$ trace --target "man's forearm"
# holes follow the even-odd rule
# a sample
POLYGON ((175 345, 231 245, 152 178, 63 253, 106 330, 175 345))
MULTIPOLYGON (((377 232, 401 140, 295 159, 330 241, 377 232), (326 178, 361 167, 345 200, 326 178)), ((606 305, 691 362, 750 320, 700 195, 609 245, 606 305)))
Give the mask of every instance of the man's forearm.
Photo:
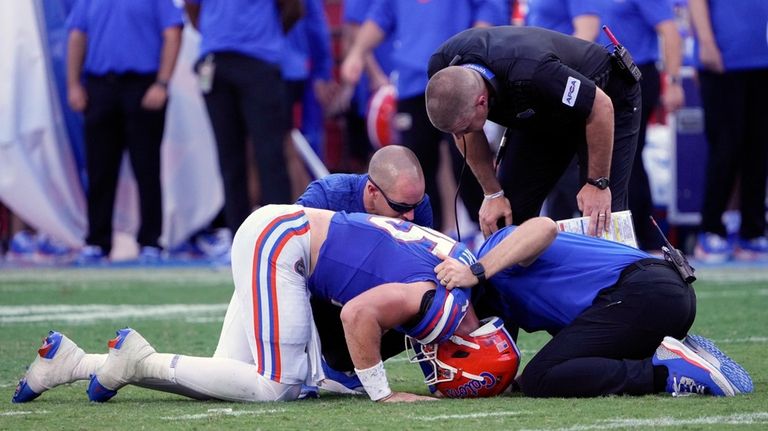
POLYGON ((691 21, 695 30, 695 34, 700 43, 714 43, 715 39, 711 24, 709 8, 706 0, 689 0, 689 8, 691 16, 691 21))
POLYGON ((675 23, 672 19, 659 24, 658 29, 662 37, 663 55, 663 60, 664 71, 668 76, 678 78, 680 74, 680 69, 682 61, 682 40, 675 23))
POLYGON ((493 165, 493 155, 484 132, 481 131, 463 134, 463 139, 455 139, 455 143, 460 152, 466 156, 467 163, 471 169, 482 188, 485 194, 491 194, 499 191, 502 189, 498 181, 493 165), (466 147, 463 141, 466 140, 466 147))
POLYGON ((600 19, 598 15, 585 14, 574 17, 572 21, 574 29, 573 36, 587 41, 594 42, 599 34, 600 23, 600 19))
POLYGON ((368 19, 360 28, 355 35, 354 40, 350 49, 350 55, 358 55, 362 58, 383 41, 385 35, 382 29, 374 22, 368 19))
POLYGON ((167 84, 171 77, 174 69, 180 48, 181 42, 181 27, 171 27, 164 30, 163 35, 163 44, 161 54, 160 64, 157 75, 157 81, 167 84))
POLYGON ((83 65, 86 52, 87 40, 87 35, 83 32, 79 30, 72 30, 69 35, 67 50, 67 61, 66 66, 67 72, 66 81, 69 87, 80 82, 83 65))
POLYGON ((524 222, 479 260, 483 265, 487 277, 491 277, 501 271, 514 265, 528 266, 547 249, 557 236, 557 227, 551 219, 544 217, 537 217, 524 222))
POLYGON ((586 127, 586 134, 588 154, 588 178, 608 177, 610 173, 612 155, 614 132, 614 113, 611 99, 601 90, 597 88, 592 110, 587 120, 586 127))

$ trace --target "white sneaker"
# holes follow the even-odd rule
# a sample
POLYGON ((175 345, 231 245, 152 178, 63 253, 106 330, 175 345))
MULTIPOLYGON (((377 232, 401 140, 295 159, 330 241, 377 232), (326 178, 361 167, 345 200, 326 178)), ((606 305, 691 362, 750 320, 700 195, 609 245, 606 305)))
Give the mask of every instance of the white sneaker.
POLYGON ((116 331, 116 337, 108 342, 109 352, 107 359, 91 378, 87 391, 90 401, 105 402, 117 394, 117 390, 132 382, 137 373, 138 368, 142 360, 157 351, 136 331, 130 328, 124 328, 116 331))
POLYGON ((31 401, 47 390, 59 385, 72 382, 72 375, 75 368, 85 355, 85 352, 72 341, 62 334, 55 331, 50 331, 47 337, 43 339, 43 343, 38 351, 38 355, 28 369, 25 375, 19 382, 12 399, 13 403, 22 403, 31 401))

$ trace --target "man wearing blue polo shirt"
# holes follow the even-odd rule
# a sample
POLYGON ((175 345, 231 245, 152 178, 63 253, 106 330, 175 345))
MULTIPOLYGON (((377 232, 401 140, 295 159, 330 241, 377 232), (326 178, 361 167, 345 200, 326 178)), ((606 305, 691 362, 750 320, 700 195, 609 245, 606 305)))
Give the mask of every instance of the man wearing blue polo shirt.
POLYGON ((291 199, 290 179, 287 174, 283 143, 286 130, 285 89, 279 64, 286 45, 276 0, 185 0, 186 8, 192 23, 201 33, 200 57, 197 66, 200 84, 216 140, 220 170, 223 182, 225 201, 224 205, 225 221, 231 232, 235 232, 252 210, 247 188, 246 140, 251 139, 261 187, 261 204, 288 203, 291 199))
POLYGON ((473 286, 473 301, 479 317, 492 315, 501 317, 509 329, 519 327, 527 332, 546 331, 553 336, 527 364, 518 379, 524 395, 534 397, 592 397, 616 394, 639 395, 668 392, 674 395, 698 394, 702 395, 729 396, 753 392, 754 385, 747 371, 717 348, 711 340, 687 333, 696 315, 696 299, 694 291, 670 261, 655 258, 640 250, 610 241, 583 235, 558 232, 552 219, 537 217, 516 226, 502 228, 489 237, 480 249, 478 262, 470 266, 448 257, 434 269, 438 280, 447 288, 473 286))
POLYGON ((141 223, 137 239, 141 248, 140 258, 155 262, 160 256, 158 241, 162 228, 162 211, 160 173, 160 147, 163 135, 168 83, 174 68, 181 41, 182 13, 170 0, 79 0, 70 14, 67 68, 68 101, 71 108, 85 115, 85 145, 87 174, 88 232, 79 262, 94 263, 106 259, 112 246, 112 219, 118 176, 123 153, 127 149, 138 186, 141 223))
MULTIPOLYGON (((400 218, 425 227, 432 227, 433 221, 429 196, 424 193, 425 183, 421 167, 413 152, 406 147, 391 145, 379 149, 370 159, 368 174, 333 174, 312 182, 296 203, 308 207, 326 209, 334 211, 359 212, 400 218)), ((313 298, 311 302, 313 314, 321 341, 322 351, 326 366, 325 371, 332 379, 347 383, 349 389, 359 388, 359 382, 350 379, 335 371, 353 372, 353 366, 344 339, 339 307, 313 298)), ((382 337, 381 344, 382 358, 388 358, 402 352, 404 345, 403 335, 396 332, 389 332, 382 337)))
POLYGON ((298 204, 309 207, 326 209, 334 211, 361 212, 399 218, 427 227, 433 228, 432 209, 429 196, 424 193, 425 183, 421 166, 413 151, 401 146, 387 146, 378 150, 371 158, 367 174, 332 174, 311 183, 301 197, 297 200, 298 204))
POLYGON ((766 36, 768 24, 768 2, 761 0, 726 1, 722 0, 689 0, 690 12, 696 32, 699 64, 698 74, 705 117, 705 130, 709 151, 707 163, 701 226, 695 253, 698 259, 718 263, 734 257, 741 260, 768 260, 768 239, 766 235, 766 186, 768 151, 768 129, 765 124, 768 114, 768 41, 766 36), (722 216, 727 207, 737 178, 741 178, 739 199, 741 220, 737 242, 727 238, 722 216))

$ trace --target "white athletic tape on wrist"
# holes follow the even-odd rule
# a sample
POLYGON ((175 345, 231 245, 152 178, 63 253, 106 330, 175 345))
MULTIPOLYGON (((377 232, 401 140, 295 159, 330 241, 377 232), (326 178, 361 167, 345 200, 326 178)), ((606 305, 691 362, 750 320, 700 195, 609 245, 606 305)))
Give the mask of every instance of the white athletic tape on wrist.
POLYGON ((374 402, 385 398, 391 395, 392 393, 388 383, 384 366, 382 361, 380 361, 375 365, 366 369, 359 369, 355 368, 355 372, 369 396, 374 402))

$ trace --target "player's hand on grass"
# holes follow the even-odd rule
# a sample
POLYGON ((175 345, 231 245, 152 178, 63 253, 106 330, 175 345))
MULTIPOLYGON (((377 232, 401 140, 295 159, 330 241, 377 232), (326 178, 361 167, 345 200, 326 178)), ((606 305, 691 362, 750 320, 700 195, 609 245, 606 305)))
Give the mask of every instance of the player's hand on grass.
POLYGON ((389 403, 400 402, 409 402, 432 401, 436 401, 437 399, 433 397, 414 394, 410 393, 402 392, 393 392, 392 395, 380 401, 381 402, 389 403))

